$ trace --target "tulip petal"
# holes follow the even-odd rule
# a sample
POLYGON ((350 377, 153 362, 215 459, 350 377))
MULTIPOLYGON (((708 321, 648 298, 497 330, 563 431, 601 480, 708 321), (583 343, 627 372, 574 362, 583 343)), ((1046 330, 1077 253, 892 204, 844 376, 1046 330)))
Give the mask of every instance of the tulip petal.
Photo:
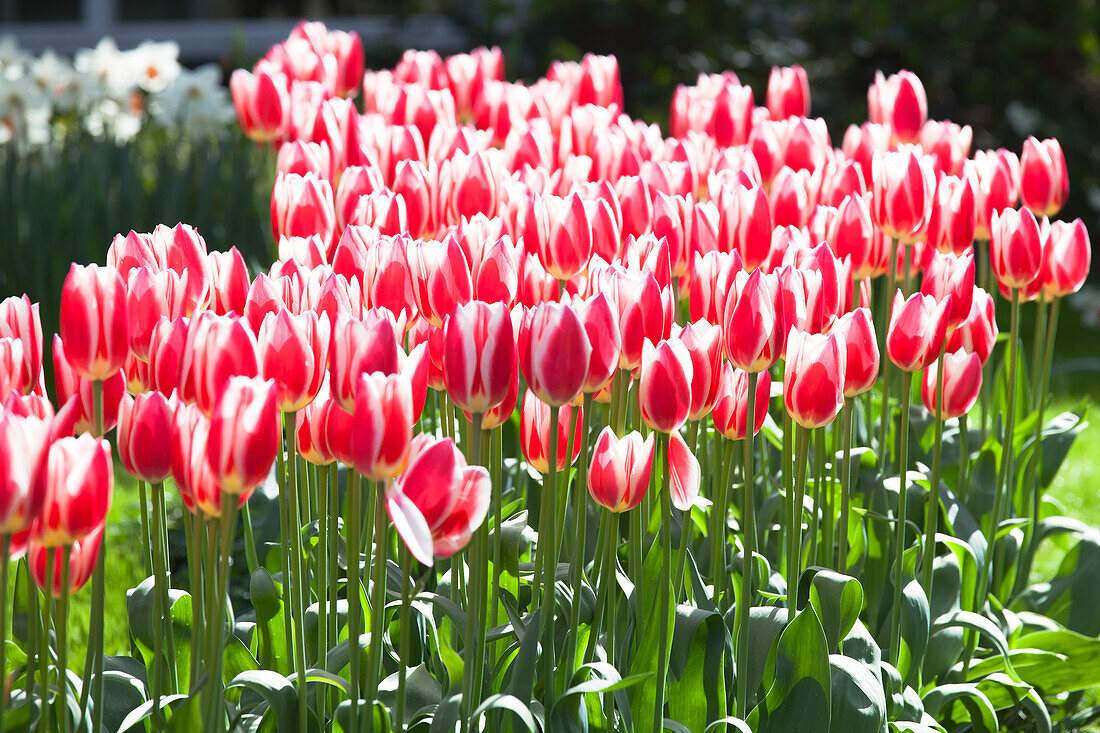
POLYGON ((395 528, 416 560, 425 565, 432 565, 434 560, 433 545, 431 530, 419 509, 400 489, 395 487, 387 492, 386 508, 395 528))
POLYGON ((674 432, 670 434, 667 457, 670 474, 670 490, 673 507, 686 512, 690 509, 698 495, 701 477, 700 464, 679 434, 674 432))

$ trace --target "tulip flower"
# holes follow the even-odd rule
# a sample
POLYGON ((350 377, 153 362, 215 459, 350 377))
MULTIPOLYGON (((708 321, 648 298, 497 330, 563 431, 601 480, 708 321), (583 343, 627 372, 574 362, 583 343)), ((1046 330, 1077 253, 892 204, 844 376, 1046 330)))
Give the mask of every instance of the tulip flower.
POLYGON ((447 392, 457 406, 472 413, 481 413, 500 404, 508 393, 513 371, 517 368, 517 354, 514 332, 509 313, 502 304, 487 304, 477 300, 466 305, 456 307, 444 324, 442 369, 447 392))
POLYGON ((1015 206, 1019 195, 1019 161, 1014 153, 1002 149, 995 151, 977 151, 972 161, 968 161, 964 166, 963 175, 972 181, 975 194, 976 222, 975 238, 982 241, 990 239, 993 214, 1015 206))
POLYGON ((353 465, 360 474, 372 481, 386 481, 404 470, 408 455, 414 421, 412 387, 408 377, 401 375, 385 375, 375 372, 361 375, 357 389, 349 444, 353 465))
POLYGON ((41 513, 45 499, 45 482, 41 480, 50 447, 49 438, 49 421, 35 417, 18 415, 11 407, 6 407, 0 415, 0 535, 11 536, 26 532, 41 513))
POLYGON ((1053 138, 1040 141, 1030 135, 1025 142, 1020 160, 1020 196, 1024 205, 1038 216, 1053 216, 1061 209, 1068 195, 1069 183, 1064 156, 1059 142, 1053 138))
POLYGON ((873 202, 874 207, 872 212, 876 225, 890 238, 905 242, 915 241, 922 235, 925 229, 935 189, 935 183, 929 162, 910 150, 876 154, 872 162, 873 202))
POLYGON ((587 371, 581 389, 586 394, 598 392, 610 383, 619 362, 621 346, 621 337, 611 302, 605 293, 598 293, 586 300, 575 297, 572 302, 572 308, 583 324, 591 350, 587 371))
POLYGON ((209 312, 203 312, 196 316, 190 323, 180 365, 180 396, 183 400, 195 402, 206 415, 211 415, 227 382, 234 376, 254 377, 259 375, 256 340, 244 321, 234 316, 216 316, 209 312))
POLYGON ((550 199, 544 199, 547 210, 544 215, 548 218, 545 239, 541 238, 538 253, 541 262, 549 274, 559 280, 569 280, 585 268, 592 251, 592 232, 584 202, 576 192, 567 199, 559 200, 551 206, 550 199))
POLYGON ((22 348, 22 369, 18 381, 23 386, 24 392, 29 393, 38 382, 42 372, 43 350, 43 336, 38 303, 32 304, 28 296, 10 297, 0 303, 0 336, 20 340, 22 348))
POLYGON ((226 315, 232 312, 243 315, 244 309, 251 283, 246 265, 240 251, 235 246, 226 252, 209 252, 209 263, 211 274, 211 307, 217 315, 226 315))
POLYGON ((343 315, 339 315, 332 333, 330 371, 332 396, 343 409, 350 413, 354 411, 355 396, 361 375, 376 372, 392 375, 400 369, 397 329, 386 311, 372 311, 361 321, 353 320, 343 315))
POLYGON ((413 283, 415 301, 420 314, 434 326, 441 327, 445 318, 454 310, 455 306, 465 304, 471 299, 473 288, 469 266, 455 237, 447 237, 443 242, 416 240, 408 246, 408 261, 413 283))
POLYGON ((297 412, 316 397, 326 372, 329 350, 329 322, 327 317, 318 318, 312 310, 297 316, 284 309, 266 316, 257 334, 258 356, 262 376, 273 381, 275 385, 277 406, 281 412, 297 412))
POLYGON ((1038 222, 1029 209, 1009 209, 993 214, 990 229, 990 254, 992 269, 1000 284, 1009 289, 1019 289, 1028 285, 1038 276, 1042 261, 1042 244, 1038 222))
POLYGON ((649 487, 655 445, 653 434, 644 439, 637 430, 619 439, 609 425, 602 430, 594 446, 588 476, 588 491, 595 501, 612 512, 619 513, 626 512, 638 506, 649 487))
POLYGON ((311 173, 304 175, 279 173, 276 179, 271 196, 271 225, 276 241, 282 236, 308 237, 317 234, 325 244, 326 250, 333 245, 336 231, 335 209, 331 185, 327 180, 321 179, 311 173))
POLYGON ((734 281, 734 286, 727 297, 723 319, 724 348, 726 356, 736 367, 753 372, 763 371, 771 367, 780 356, 783 334, 779 331, 778 310, 779 281, 775 274, 766 274, 758 269, 747 275, 739 273, 734 281))
POLYGON ((686 346, 692 365, 690 393, 691 399, 688 419, 695 421, 703 419, 712 409, 718 397, 723 350, 722 331, 720 327, 703 321, 696 321, 673 334, 673 338, 677 338, 686 346))
POLYGON ((875 232, 870 212, 870 194, 859 196, 848 196, 840 204, 834 217, 829 223, 825 239, 835 256, 840 259, 851 258, 852 277, 856 280, 861 280, 874 274, 874 264, 872 260, 875 232))
POLYGON ((788 338, 788 350, 784 373, 784 403, 793 420, 804 428, 811 429, 830 424, 844 405, 844 396, 847 348, 837 334, 806 334, 793 329, 788 338))
POLYGON ((960 325, 967 317, 971 308, 975 286, 974 263, 972 252, 959 257, 950 253, 935 253, 926 265, 921 284, 921 294, 933 296, 937 301, 943 301, 950 295, 951 306, 947 314, 947 329, 953 329, 960 325))
POLYGON ((127 472, 136 478, 151 484, 162 482, 171 472, 171 435, 173 428, 173 408, 161 392, 152 391, 135 397, 124 396, 120 404, 117 437, 117 442, 120 460, 127 472))
POLYGON ((207 448, 210 467, 222 490, 231 494, 243 494, 262 484, 270 472, 280 447, 280 436, 275 384, 270 380, 238 376, 229 379, 223 390, 211 417, 207 448))
POLYGON ((592 347, 584 325, 574 309, 569 305, 558 303, 542 303, 530 312, 520 329, 519 349, 521 365, 531 391, 541 400, 553 406, 559 406, 573 400, 580 392, 586 381, 592 347))
POLYGON ((1091 259, 1091 248, 1088 233, 1083 223, 1079 218, 1071 222, 1055 222, 1051 225, 1048 243, 1044 250, 1044 260, 1039 277, 1042 281, 1042 289, 1045 296, 1049 298, 1063 297, 1076 292, 1081 288, 1089 272, 1091 259))
MULTIPOLYGON (((943 420, 960 417, 968 412, 977 400, 982 380, 982 363, 978 355, 961 349, 953 353, 946 353, 943 358, 943 405, 941 415, 943 420)), ((934 362, 926 368, 922 382, 922 399, 927 410, 933 414, 937 414, 937 395, 938 391, 936 381, 939 363, 934 362)))
MULTIPOLYGON (((711 412, 716 430, 729 440, 744 440, 747 435, 748 387, 748 372, 736 368, 729 364, 724 364, 719 381, 717 399, 711 412)), ((760 372, 757 380, 754 404, 753 435, 757 434, 762 427, 767 415, 771 384, 770 374, 767 370, 760 372)))
POLYGON ((184 360, 183 355, 186 348, 190 319, 178 318, 171 321, 162 318, 151 332, 147 374, 147 378, 150 387, 168 395, 181 388, 181 366, 184 360))
POLYGON ((78 437, 63 437, 49 445, 45 475, 46 488, 43 507, 35 531, 36 542, 46 547, 57 547, 78 542, 104 522, 110 507, 113 487, 113 467, 110 445, 107 441, 84 434, 78 437))
MULTIPOLYGON (((67 357, 66 348, 59 336, 54 335, 53 354, 55 385, 59 403, 64 404, 75 397, 74 429, 79 433, 92 432, 95 428, 94 390, 92 382, 76 374, 67 357)), ((117 423, 119 404, 126 390, 126 382, 123 370, 118 370, 102 382, 102 392, 101 409, 103 435, 114 428, 117 423)))
MULTIPOLYGON (((81 539, 71 543, 69 556, 68 587, 65 591, 70 596, 78 592, 91 579, 98 558, 106 525, 104 521, 81 539)), ((52 582, 47 582, 48 551, 56 549, 33 540, 27 550, 27 561, 32 576, 37 586, 47 592, 53 599, 60 599, 63 595, 62 585, 64 573, 60 555, 56 557, 53 567, 52 582)))
POLYGON ((746 271, 750 272, 764 263, 770 250, 773 227, 773 217, 768 197, 763 188, 757 187, 749 188, 737 187, 732 189, 723 188, 718 197, 719 215, 718 241, 723 251, 738 253, 746 271))
POLYGON ((998 328, 994 312, 994 302, 992 296, 980 288, 975 288, 970 311, 965 321, 948 334, 945 351, 950 354, 961 349, 978 355, 983 365, 987 362, 991 355, 998 336, 998 328))
POLYGON ((467 466, 461 454, 450 439, 437 439, 421 434, 412 444, 407 468, 396 482, 386 488, 387 511, 397 530, 417 560, 429 566, 435 557, 447 558, 464 548, 475 531, 482 523, 488 511, 491 497, 488 471, 480 466, 467 466))
POLYGON ((881 71, 876 72, 874 84, 868 90, 869 119, 874 123, 886 124, 890 127, 895 138, 902 142, 912 142, 916 140, 925 122, 928 112, 925 91, 918 77, 910 71, 903 70, 886 78, 881 71))
MULTIPOLYGON (((179 490, 184 506, 193 513, 201 513, 208 517, 218 517, 221 513, 221 496, 220 487, 207 456, 210 421, 196 406, 183 403, 177 406, 174 422, 176 427, 172 432, 172 476, 179 490)), ((246 500, 249 493, 241 493, 241 501, 246 500)))
POLYGON ((845 345, 845 358, 844 397, 851 397, 868 391, 874 384, 879 373, 880 358, 875 331, 869 309, 860 307, 841 317, 834 325, 832 330, 842 338, 845 345))
POLYGON ((929 214, 927 230, 927 242, 941 252, 952 252, 960 256, 966 253, 973 242, 977 223, 977 212, 973 180, 968 177, 941 176, 937 183, 929 214))
POLYGON ((14 391, 21 394, 31 388, 22 382, 25 370, 25 364, 23 356, 24 347, 21 340, 17 338, 0 337, 0 393, 6 394, 14 391))
POLYGON ((104 381, 123 367, 128 349, 129 324, 127 308, 125 283, 117 271, 95 265, 84 267, 73 264, 62 288, 59 335, 66 345, 66 355, 75 372, 83 378, 94 381, 104 381))
POLYGON ((290 102, 287 79, 283 74, 260 68, 253 74, 243 69, 237 69, 230 77, 229 85, 233 103, 240 126, 250 138, 258 142, 269 142, 279 138, 284 134, 289 123, 290 102))
POLYGON ((184 315, 184 299, 187 287, 188 273, 181 277, 171 270, 155 271, 145 265, 130 271, 127 287, 127 316, 129 320, 129 349, 140 359, 147 359, 152 331, 161 318, 173 319, 184 315))
POLYGON ((947 295, 942 301, 937 302, 934 297, 917 293, 904 300, 899 289, 894 297, 886 340, 886 351, 892 363, 904 372, 914 372, 925 368, 937 358, 944 342, 951 305, 951 296, 947 295))
POLYGON ((651 428, 663 433, 673 433, 688 420, 692 400, 691 388, 693 377, 693 368, 691 356, 685 344, 677 339, 661 340, 655 347, 648 339, 643 350, 639 391, 640 418, 651 428))
POLYGON ((810 105, 810 94, 807 75, 804 68, 797 64, 790 67, 772 67, 768 82, 766 103, 771 119, 782 120, 792 116, 805 117, 808 113, 810 105))
POLYGON ((527 463, 541 474, 549 474, 550 424, 551 409, 557 409, 558 415, 556 454, 556 470, 561 471, 576 461, 580 452, 583 417, 583 408, 571 406, 567 404, 553 408, 538 398, 531 390, 525 393, 521 408, 520 425, 520 446, 527 463), (567 460, 569 436, 572 426, 572 453, 567 460))

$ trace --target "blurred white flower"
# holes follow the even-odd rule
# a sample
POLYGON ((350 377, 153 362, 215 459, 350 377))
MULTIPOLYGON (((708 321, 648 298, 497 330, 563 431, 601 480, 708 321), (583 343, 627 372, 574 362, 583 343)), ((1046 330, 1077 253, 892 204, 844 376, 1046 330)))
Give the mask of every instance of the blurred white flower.
POLYGON ((215 64, 207 64, 192 70, 182 69, 175 81, 162 92, 151 96, 149 108, 151 117, 161 126, 172 128, 182 128, 191 137, 202 137, 223 134, 235 118, 227 90, 221 83, 221 69, 215 64))
POLYGON ((156 42, 146 41, 134 49, 124 54, 125 62, 131 66, 137 86, 147 92, 153 93, 162 91, 175 81, 182 70, 178 60, 180 47, 174 42, 156 42))
POLYGON ((106 97, 118 100, 126 97, 136 84, 136 70, 110 37, 105 37, 92 49, 81 49, 76 52, 74 59, 74 67, 79 75, 79 97, 81 102, 91 104, 97 100, 106 97))
POLYGON ((67 58, 60 56, 51 50, 47 50, 40 57, 31 60, 28 74, 32 82, 52 103, 58 110, 63 112, 72 109, 74 102, 75 74, 71 63, 67 58))
POLYGON ((24 66, 28 55, 24 50, 20 48, 17 41, 14 36, 7 34, 0 37, 0 73, 10 67, 20 67, 24 66))

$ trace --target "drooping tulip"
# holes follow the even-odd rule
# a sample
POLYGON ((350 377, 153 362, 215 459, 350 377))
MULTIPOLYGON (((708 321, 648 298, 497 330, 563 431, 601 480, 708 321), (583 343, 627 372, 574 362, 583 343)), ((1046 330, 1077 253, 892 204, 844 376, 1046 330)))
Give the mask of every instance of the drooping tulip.
MULTIPOLYGON (((944 420, 960 417, 968 412, 977 400, 982 380, 982 362, 977 353, 968 353, 961 349, 953 353, 946 353, 943 358, 943 404, 941 416, 944 420)), ((922 399, 927 410, 935 416, 939 389, 936 382, 939 369, 938 362, 934 362, 926 368, 921 385, 922 399)))
POLYGON ((846 369, 846 347, 837 333, 821 334, 807 334, 793 329, 789 335, 783 385, 785 407, 794 421, 804 428, 811 429, 830 424, 843 407, 846 369))
POLYGON ((462 306, 456 307, 447 319, 443 329, 443 343, 442 366, 444 382, 448 393, 457 406, 472 413, 480 413, 500 404, 508 393, 513 371, 517 368, 517 353, 514 331, 510 315, 503 305, 474 301, 462 306))
POLYGON ((938 302, 934 297, 915 293, 905 300, 899 289, 895 294, 891 310, 891 316, 885 342, 887 354, 895 366, 906 372, 914 372, 925 368, 936 359, 944 343, 951 303, 951 295, 938 302))
POLYGON ((125 282, 116 270, 92 264, 86 267, 73 264, 63 286, 61 297, 59 334, 66 345, 66 355, 75 372, 83 378, 91 380, 105 380, 123 367, 128 349, 129 326, 125 282))
MULTIPOLYGON (((748 373, 727 363, 723 366, 718 389, 718 396, 711 413, 716 429, 726 438, 732 440, 744 440, 747 434, 748 390, 748 373)), ((766 370, 759 373, 756 383, 753 426, 753 436, 757 434, 762 427, 767 415, 771 384, 770 373, 766 370)))
POLYGON ((644 497, 649 485, 655 446, 653 434, 644 439, 638 431, 633 431, 622 438, 617 437, 609 425, 602 430, 595 443, 588 475, 588 490, 594 500, 612 512, 619 513, 634 509, 644 497))
POLYGON ((575 407, 565 404, 559 407, 552 407, 538 398, 532 391, 528 390, 522 402, 520 424, 520 445, 527 463, 539 473, 546 474, 549 470, 550 426, 551 409, 557 409, 558 415, 556 465, 557 471, 562 471, 577 460, 580 450, 583 415, 583 408, 575 407), (573 451, 571 455, 567 454, 571 427, 573 451))
POLYGON ((73 543, 82 539, 105 521, 111 503, 113 484, 113 466, 110 443, 83 433, 80 437, 63 437, 49 445, 45 477, 46 485, 44 505, 35 530, 36 541, 43 546, 56 547, 73 543))
POLYGON ((126 471, 136 478, 151 484, 162 482, 171 472, 171 432, 173 428, 173 410, 167 398, 161 392, 153 391, 133 397, 125 396, 120 403, 117 437, 119 457, 126 471))
POLYGON ((280 447, 280 436, 275 384, 270 380, 264 381, 257 377, 238 377, 230 378, 223 390, 211 417, 207 450, 210 466, 223 491, 232 494, 242 494, 260 485, 268 477, 280 447))

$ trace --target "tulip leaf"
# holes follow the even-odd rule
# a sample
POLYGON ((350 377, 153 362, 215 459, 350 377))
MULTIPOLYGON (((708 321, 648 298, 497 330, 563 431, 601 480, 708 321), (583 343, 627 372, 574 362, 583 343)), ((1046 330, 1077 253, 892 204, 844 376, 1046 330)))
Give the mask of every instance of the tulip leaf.
POLYGON ((297 691, 293 684, 286 677, 270 670, 248 670, 240 673, 229 680, 227 688, 239 687, 251 690, 261 696, 270 711, 277 730, 292 730, 297 727, 297 691))
POLYGON ((953 712, 950 717, 952 723, 960 723, 971 722, 975 730, 981 733, 997 733, 999 726, 997 715, 992 703, 975 685, 966 683, 937 685, 924 695, 923 700, 926 712, 934 716, 946 708, 950 709, 956 701, 965 711, 967 715, 956 718, 953 712))
POLYGON ((854 625, 864 605, 864 595, 862 586, 857 579, 823 568, 810 568, 803 572, 799 582, 798 596, 800 606, 808 601, 814 607, 823 626, 830 649, 836 649, 841 639, 845 637, 854 625))
MULTIPOLYGON (((437 680, 431 674, 425 664, 407 669, 405 691, 406 695, 405 720, 394 722, 407 724, 415 717, 418 712, 428 707, 439 705, 443 698, 442 688, 437 680)), ((396 692, 399 673, 393 673, 379 685, 379 699, 386 703, 391 709, 396 709, 396 692)))
POLYGON ((674 633, 669 667, 670 673, 667 699, 671 716, 684 724, 691 730, 698 730, 726 710, 726 667, 732 656, 732 644, 726 624, 718 613, 681 604, 677 606, 674 633))
POLYGON ((780 635, 774 653, 774 663, 769 664, 771 681, 764 699, 750 717, 749 724, 756 722, 758 731, 823 730, 829 728, 832 684, 827 638, 815 610, 810 606, 797 613, 780 635))
POLYGON ((829 656, 831 683, 831 702, 830 733, 878 733, 886 722, 886 698, 879 678, 869 667, 852 658, 843 655, 833 654, 829 656))

